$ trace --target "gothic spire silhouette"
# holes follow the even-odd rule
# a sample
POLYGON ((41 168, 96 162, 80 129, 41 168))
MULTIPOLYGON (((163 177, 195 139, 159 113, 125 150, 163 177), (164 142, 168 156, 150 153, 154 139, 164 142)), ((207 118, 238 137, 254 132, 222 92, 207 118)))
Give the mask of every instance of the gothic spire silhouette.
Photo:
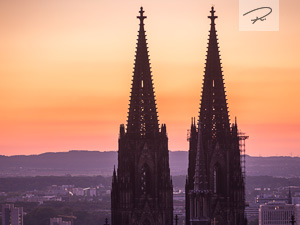
POLYGON ((113 171, 111 198, 111 211, 112 225, 122 225, 139 224, 148 225, 152 224, 161 225, 173 225, 173 187, 170 175, 168 141, 166 125, 162 124, 159 130, 158 119, 153 85, 145 32, 144 23, 145 18, 143 8, 141 7, 138 18, 140 21, 134 68, 128 117, 126 130, 124 124, 120 124, 120 129, 118 155, 118 169, 113 171))
POLYGON ((189 211, 189 215, 186 217, 190 219, 188 223, 193 222, 190 224, 197 225, 208 225, 210 220, 208 216, 209 216, 209 206, 208 201, 210 192, 208 184, 207 175, 206 155, 204 150, 202 136, 201 126, 201 122, 199 120, 198 127, 198 135, 196 151, 195 167, 194 176, 194 185, 193 189, 189 190, 188 197, 187 201, 190 203, 189 211))
POLYGON ((194 184, 194 191, 205 192, 205 193, 208 192, 207 169, 206 171, 207 164, 206 166, 206 157, 203 145, 201 126, 201 122, 199 120, 198 127, 198 138, 197 142, 196 159, 195 169, 194 184))
POLYGON ((218 44, 217 34, 215 26, 215 19, 218 18, 215 14, 214 6, 212 7, 210 16, 207 17, 211 19, 211 25, 210 29, 208 46, 207 51, 204 77, 202 93, 202 98, 200 108, 200 120, 202 124, 203 133, 205 134, 206 138, 210 138, 214 140, 218 140, 222 135, 222 133, 229 133, 230 127, 227 104, 226 99, 225 89, 220 58, 220 54, 218 44))
POLYGON ((152 79, 151 69, 150 65, 148 52, 147 41, 143 21, 147 18, 144 14, 143 7, 141 7, 139 11, 140 15, 136 17, 140 20, 140 25, 137 44, 136 53, 133 76, 132 83, 132 88, 130 100, 130 104, 128 116, 127 127, 127 133, 130 135, 137 135, 141 137, 145 137, 153 135, 154 133, 158 133, 159 127, 158 122, 158 118, 156 106, 155 97, 152 79))
POLYGON ((211 20, 205 67, 200 107, 198 132, 194 121, 192 123, 189 138, 189 163, 188 174, 186 184, 186 225, 209 225, 211 221, 220 225, 243 225, 247 224, 244 212, 245 206, 245 197, 244 178, 242 173, 239 137, 236 123, 230 126, 225 89, 215 22, 217 17, 213 6, 208 17, 211 20))

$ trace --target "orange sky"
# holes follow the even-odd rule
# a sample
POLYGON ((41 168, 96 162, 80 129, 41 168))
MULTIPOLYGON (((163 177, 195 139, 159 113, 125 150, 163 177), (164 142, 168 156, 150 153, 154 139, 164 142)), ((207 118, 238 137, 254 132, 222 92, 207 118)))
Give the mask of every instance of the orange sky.
POLYGON ((132 0, 121 1, 85 0, 31 0, 23 1, 12 0, 0 2, 0 155, 37 154, 48 151, 54 152, 74 149, 103 150, 117 150, 119 124, 126 122, 129 95, 139 20, 135 19, 142 4, 148 17, 145 21, 160 121, 167 124, 170 150, 188 150, 188 144, 186 140, 187 130, 190 126, 190 118, 198 115, 206 49, 210 21, 207 17, 212 4, 215 4, 216 13, 219 17, 216 21, 231 119, 238 117, 239 127, 251 137, 247 142, 247 153, 251 155, 300 155, 300 67, 299 63, 300 41, 300 2, 296 0, 280 1, 280 32, 238 32, 238 1, 163 0, 142 1, 132 0))

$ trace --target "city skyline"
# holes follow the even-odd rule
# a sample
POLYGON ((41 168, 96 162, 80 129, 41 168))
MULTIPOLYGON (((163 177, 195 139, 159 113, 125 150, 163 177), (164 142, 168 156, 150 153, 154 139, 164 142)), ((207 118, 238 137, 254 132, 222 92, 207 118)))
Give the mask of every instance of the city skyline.
POLYGON ((122 1, 44 1, 31 0, 26 2, 6 1, 0 2, 0 29, 4 35, 0 36, 0 58, 2 63, 0 67, 0 150, 2 155, 34 154, 82 149, 106 151, 117 150, 117 144, 119 125, 126 122, 133 65, 137 34, 136 12, 142 4, 148 17, 145 22, 157 100, 160 124, 166 123, 170 150, 188 150, 187 131, 190 127, 190 118, 198 116, 209 25, 207 13, 213 3, 219 17, 216 21, 224 76, 226 81, 227 96, 231 123, 236 115, 239 127, 250 137, 246 144, 246 153, 250 155, 298 155, 300 143, 300 121, 298 117, 300 109, 296 96, 300 94, 297 88, 300 83, 298 59, 300 30, 297 25, 300 15, 296 14, 296 9, 300 3, 292 0, 280 4, 280 32, 238 32, 238 2, 232 1, 225 3, 218 0, 202 3, 195 1, 154 1, 150 2, 122 1))

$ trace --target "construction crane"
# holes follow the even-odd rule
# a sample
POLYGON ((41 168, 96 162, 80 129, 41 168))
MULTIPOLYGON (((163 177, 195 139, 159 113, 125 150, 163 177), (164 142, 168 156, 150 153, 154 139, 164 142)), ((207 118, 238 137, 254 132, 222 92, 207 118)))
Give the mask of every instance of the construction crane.
POLYGON ((74 219, 77 219, 77 217, 72 215, 68 216, 70 215, 58 215, 59 217, 64 218, 71 219, 71 225, 74 225, 74 219))

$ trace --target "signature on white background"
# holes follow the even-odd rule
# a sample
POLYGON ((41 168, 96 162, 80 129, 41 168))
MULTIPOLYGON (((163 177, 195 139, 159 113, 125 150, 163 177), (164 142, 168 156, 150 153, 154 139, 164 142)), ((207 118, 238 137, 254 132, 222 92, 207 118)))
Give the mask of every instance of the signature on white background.
POLYGON ((252 15, 254 11, 255 12, 261 11, 268 12, 262 16, 258 17, 260 16, 256 16, 256 18, 250 20, 253 22, 252 24, 256 23, 258 21, 265 21, 267 16, 271 14, 272 12, 272 8, 270 7, 259 7, 261 8, 257 8, 252 10, 248 12, 243 14, 243 16, 244 16, 251 13, 252 15))

